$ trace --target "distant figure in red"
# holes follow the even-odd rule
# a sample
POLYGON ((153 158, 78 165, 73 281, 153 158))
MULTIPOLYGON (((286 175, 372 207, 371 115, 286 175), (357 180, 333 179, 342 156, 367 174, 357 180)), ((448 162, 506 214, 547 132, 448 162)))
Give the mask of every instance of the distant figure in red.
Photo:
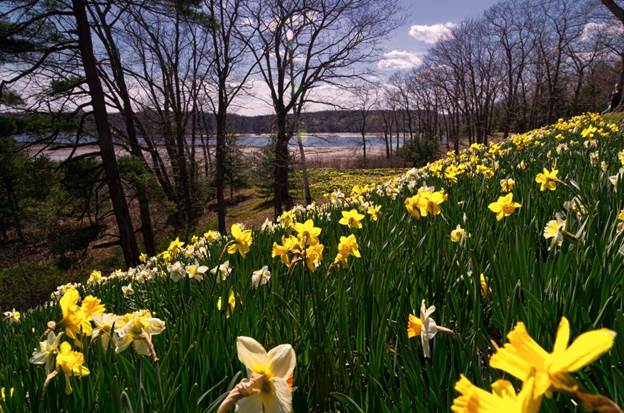
POLYGON ((609 105, 608 107, 603 113, 613 112, 616 109, 620 102, 622 97, 622 86, 620 83, 616 83, 610 95, 609 101, 609 105))

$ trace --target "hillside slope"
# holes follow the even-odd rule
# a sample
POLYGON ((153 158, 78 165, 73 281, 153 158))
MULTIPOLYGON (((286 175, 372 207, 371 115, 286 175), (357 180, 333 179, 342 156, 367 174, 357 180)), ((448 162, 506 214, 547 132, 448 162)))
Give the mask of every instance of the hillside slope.
POLYGON ((381 185, 356 186, 350 194, 332 193, 326 205, 285 213, 279 224, 251 234, 233 227, 234 238, 221 239, 213 232, 171 244, 169 249, 138 267, 104 276, 95 272, 87 285, 60 286, 51 303, 0 323, 0 387, 6 387, 4 411, 128 411, 215 411, 219 402, 246 372, 237 355, 237 336, 251 336, 267 348, 289 342, 297 355, 293 377, 287 377, 293 365, 262 371, 261 395, 291 397, 295 412, 354 411, 387 412, 448 411, 455 399, 455 412, 489 400, 501 411, 537 411, 552 412, 577 410, 571 396, 560 389, 573 390, 572 376, 582 389, 624 404, 624 291, 624 169, 624 140, 619 126, 596 115, 584 115, 486 147, 477 145, 381 185), (64 377, 52 377, 44 394, 46 367, 27 362, 51 319, 67 345, 60 351, 41 352, 39 361, 51 360, 47 373, 66 376, 74 394, 67 395, 64 377), (462 380, 457 387, 465 396, 453 390, 461 375, 490 392, 490 384, 504 377, 512 383, 497 382, 495 388, 505 392, 487 396, 462 380), (423 301, 437 310, 421 320, 419 310, 423 301), (566 330, 571 342, 582 333, 591 331, 566 351, 566 330), (68 353, 68 346, 84 355, 85 373, 77 353, 68 353), (447 335, 430 320, 455 332, 447 335), (520 392, 516 399, 509 386, 520 392), (130 313, 145 309, 152 313, 130 313))

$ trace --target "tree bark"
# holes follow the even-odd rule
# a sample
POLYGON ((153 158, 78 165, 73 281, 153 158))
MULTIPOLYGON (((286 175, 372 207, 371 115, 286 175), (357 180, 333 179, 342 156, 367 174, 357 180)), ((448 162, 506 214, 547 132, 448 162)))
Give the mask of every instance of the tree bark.
MULTIPOLYGON (((106 17, 99 7, 95 6, 100 20, 103 38, 101 40, 106 42, 112 71, 115 82, 118 89, 117 91, 123 105, 122 111, 128 139, 130 146, 132 156, 142 161, 142 162, 148 172, 149 168, 143 155, 137 135, 133 111, 129 94, 118 49, 113 37, 110 26, 106 22, 106 17)), ((155 241, 147 191, 142 183, 137 182, 135 186, 139 207, 141 226, 141 231, 145 250, 148 255, 152 256, 156 255, 155 241)))
POLYGON ((611 13, 615 16, 624 24, 624 8, 623 8, 616 4, 614 0, 601 0, 604 5, 609 9, 611 13))
POLYGON ((309 182, 309 175, 307 167, 304 148, 302 139, 300 134, 298 130, 296 131, 297 141, 298 145, 300 154, 302 170, 303 174, 304 196, 306 205, 310 205, 313 201, 312 199, 309 182))
POLYGON ((138 249, 132 226, 131 218, 122 185, 112 139, 110 131, 102 86, 98 76, 89 24, 86 12, 85 0, 72 0, 73 10, 76 22, 79 47, 91 98, 98 139, 98 143, 100 150, 111 200, 118 228, 120 241, 125 261, 128 266, 132 266, 138 264, 138 249))
POLYGON ((276 218, 284 212, 292 207, 293 202, 289 192, 288 166, 289 156, 288 147, 289 135, 287 129, 287 112, 284 110, 278 110, 276 113, 277 135, 275 150, 274 181, 275 185, 274 192, 274 214, 276 218))
POLYGON ((222 234, 226 234, 226 228, 225 215, 226 215, 224 194, 225 172, 226 138, 226 112, 219 101, 219 107, 216 114, 216 163, 216 184, 217 206, 218 228, 222 234))

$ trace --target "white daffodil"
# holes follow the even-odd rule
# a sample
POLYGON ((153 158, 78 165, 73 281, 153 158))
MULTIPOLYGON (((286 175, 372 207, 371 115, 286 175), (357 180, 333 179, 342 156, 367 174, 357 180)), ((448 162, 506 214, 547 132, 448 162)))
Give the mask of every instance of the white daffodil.
POLYGON ((191 279, 195 279, 198 281, 202 281, 206 272, 208 271, 208 267, 206 266, 200 266, 196 261, 194 264, 188 265, 186 267, 186 272, 191 279))
POLYGON ((236 405, 236 412, 241 413, 260 413, 264 412, 281 413, 288 413, 292 411, 292 390, 289 382, 292 378, 293 372, 296 365, 296 355, 290 344, 281 344, 267 352, 262 345, 252 338, 248 337, 237 337, 237 349, 239 360, 247 367, 248 378, 241 383, 246 387, 236 405))
POLYGON ((261 227, 261 230, 264 231, 271 233, 272 233, 275 231, 275 227, 273 221, 272 221, 267 218, 266 218, 261 227))
POLYGON ((20 322, 21 318, 21 313, 15 309, 11 310, 13 311, 7 311, 3 313, 3 318, 10 324, 16 324, 20 322))
POLYGON ((96 338, 100 338, 102 346, 105 352, 107 350, 110 342, 112 332, 114 325, 121 317, 115 314, 109 313, 102 314, 97 314, 93 315, 92 319, 96 327, 93 331, 92 336, 92 340, 95 340, 96 338))
POLYGON ((185 267, 178 261, 177 260, 174 264, 170 265, 167 266, 167 269, 172 280, 174 281, 178 281, 186 276, 186 274, 185 267))
POLYGON ((55 356, 58 351, 60 340, 63 335, 63 333, 56 335, 54 331, 50 331, 46 339, 46 340, 39 342, 38 347, 34 350, 30 359, 30 363, 38 365, 45 365, 46 374, 50 374, 55 368, 54 364, 55 362, 55 356))
POLYGON ((271 277, 271 273, 269 270, 267 264, 260 269, 252 273, 251 281, 253 286, 257 288, 257 287, 261 285, 265 285, 269 283, 271 277))
POLYGON ((153 335, 157 335, 161 333, 165 330, 165 322, 152 316, 151 312, 147 310, 140 310, 135 312, 126 314, 118 319, 115 325, 115 334, 113 338, 116 347, 115 351, 119 353, 125 350, 131 344, 137 353, 143 355, 150 356, 153 360, 157 360, 152 343, 151 338, 153 335))
POLYGON ((217 276, 217 282, 223 281, 227 279, 231 273, 232 269, 229 264, 229 260, 218 265, 212 269, 210 270, 211 274, 217 276))
POLYGON ((134 294, 135 292, 133 288, 132 283, 129 284, 121 287, 122 294, 125 296, 130 296, 134 294))
POLYGON ((412 314, 409 315, 407 331, 409 338, 420 336, 423 349, 424 358, 431 358, 430 346, 429 342, 433 339, 438 332, 442 332, 448 334, 454 334, 452 330, 438 325, 436 323, 431 317, 437 308, 433 305, 427 308, 423 299, 421 303, 420 312, 420 318, 419 318, 412 314))

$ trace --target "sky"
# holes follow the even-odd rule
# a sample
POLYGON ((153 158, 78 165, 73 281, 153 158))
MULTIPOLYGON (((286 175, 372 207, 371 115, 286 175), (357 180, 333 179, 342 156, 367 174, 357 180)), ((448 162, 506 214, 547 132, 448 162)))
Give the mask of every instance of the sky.
MULTIPOLYGON (((392 73, 402 70, 408 70, 419 65, 427 50, 440 39, 449 34, 449 30, 455 24, 464 19, 477 16, 499 0, 400 0, 405 21, 402 26, 396 28, 384 45, 385 52, 382 59, 377 63, 376 71, 382 79, 389 77, 392 73)), ((251 115, 272 114, 272 108, 262 96, 268 96, 268 90, 261 80, 252 80, 251 95, 238 100, 234 111, 243 115, 251 115)), ((345 107, 349 107, 349 98, 345 96, 344 92, 334 87, 328 86, 319 88, 314 100, 338 103, 345 107)), ((312 103, 305 106, 304 111, 314 111, 332 109, 332 106, 323 105, 319 103, 312 103)))
POLYGON ((485 10, 498 1, 496 0, 401 0, 406 22, 402 27, 397 28, 385 45, 386 53, 383 60, 379 62, 378 67, 381 72, 404 70, 418 65, 429 47, 441 38, 448 35, 450 27, 464 19, 478 16, 485 10))

